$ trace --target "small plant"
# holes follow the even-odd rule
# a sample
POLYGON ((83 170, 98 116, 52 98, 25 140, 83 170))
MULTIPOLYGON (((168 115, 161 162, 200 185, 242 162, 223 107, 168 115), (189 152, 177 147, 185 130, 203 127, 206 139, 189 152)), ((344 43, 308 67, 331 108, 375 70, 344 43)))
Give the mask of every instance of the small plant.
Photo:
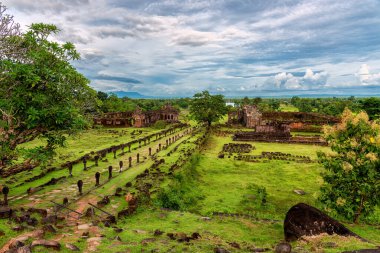
POLYGON ((168 124, 166 121, 160 120, 156 122, 155 122, 152 127, 153 128, 158 130, 165 129, 168 124))

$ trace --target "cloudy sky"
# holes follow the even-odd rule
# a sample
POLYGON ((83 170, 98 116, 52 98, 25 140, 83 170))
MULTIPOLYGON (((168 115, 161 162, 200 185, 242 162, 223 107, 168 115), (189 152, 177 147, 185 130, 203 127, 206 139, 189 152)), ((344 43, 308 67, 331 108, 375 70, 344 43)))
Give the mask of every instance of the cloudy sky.
POLYGON ((212 92, 231 96, 284 95, 367 95, 380 94, 380 0, 374 0, 205 0, 165 0, 159 1, 130 0, 1 0, 26 31, 28 23, 41 22, 56 24, 61 30, 57 40, 74 42, 83 58, 74 64, 91 82, 91 86, 98 90, 109 92, 116 91, 133 91, 152 96, 191 96, 195 92, 207 89, 212 92))

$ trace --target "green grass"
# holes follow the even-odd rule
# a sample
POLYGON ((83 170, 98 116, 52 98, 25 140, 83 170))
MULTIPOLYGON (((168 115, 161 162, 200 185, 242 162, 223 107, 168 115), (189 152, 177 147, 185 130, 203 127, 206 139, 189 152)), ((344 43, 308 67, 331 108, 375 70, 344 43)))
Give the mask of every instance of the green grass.
MULTIPOLYGON (((137 214, 118 220, 117 226, 124 229, 119 235, 113 229, 100 226, 100 232, 104 237, 96 252, 212 252, 215 247, 221 247, 233 252, 251 252, 253 248, 272 248, 283 239, 283 220, 290 207, 300 202, 307 203, 322 208, 317 202, 321 180, 320 174, 324 169, 317 163, 297 163, 290 161, 272 161, 256 163, 234 160, 233 157, 221 159, 216 157, 224 144, 232 141, 231 137, 219 137, 212 135, 202 149, 197 163, 190 164, 198 176, 191 183, 192 191, 202 193, 194 207, 187 207, 186 211, 174 211, 162 210, 156 206, 154 200, 156 193, 152 193, 153 201, 149 204, 140 204, 137 214), (185 233, 189 236, 196 231, 202 237, 189 243, 178 242, 169 238, 165 233, 185 233), (258 219, 212 216, 213 212, 236 213, 248 214, 258 219), (258 195, 255 187, 265 187, 267 194, 267 202, 262 206, 258 201, 258 195), (302 196, 294 193, 294 189, 303 189, 307 194, 302 196), (164 235, 156 236, 152 235, 157 228, 164 231, 164 235), (240 244, 241 250, 231 247, 231 241, 240 244), (121 237, 121 242, 114 239, 117 235, 121 237), (203 216, 211 217, 205 222, 203 216)), ((106 180, 106 169, 109 164, 117 167, 119 159, 126 160, 130 154, 114 159, 110 153, 107 157, 108 162, 102 162, 98 168, 92 168, 87 173, 83 171, 82 164, 74 167, 74 178, 68 178, 56 185, 48 187, 32 196, 36 195, 45 200, 56 199, 60 202, 65 193, 55 191, 75 187, 71 192, 76 193, 75 184, 79 177, 84 179, 85 183, 84 191, 91 190, 94 182, 93 175, 97 169, 102 172, 101 181, 105 184, 95 189, 89 194, 82 197, 81 202, 95 202, 105 195, 112 195, 117 187, 123 187, 128 182, 133 182, 133 186, 126 191, 136 192, 136 176, 150 167, 153 162, 150 158, 119 175, 109 181, 106 180)), ((331 253, 373 247, 380 244, 379 222, 380 208, 377 208, 377 212, 366 220, 378 225, 352 224, 344 223, 356 233, 372 242, 364 243, 355 239, 335 236, 323 236, 308 238, 309 242, 298 241, 292 244, 294 248, 299 247, 309 252, 313 251, 331 253), (336 247, 329 248, 325 245, 332 242, 336 243, 336 247)), ((292 144, 264 143, 252 143, 255 147, 251 154, 259 154, 263 151, 290 153, 296 155, 308 156, 315 160, 317 150, 328 152, 328 147, 292 144)), ((161 171, 167 173, 172 165, 178 163, 183 157, 183 153, 196 147, 194 142, 203 132, 190 136, 186 136, 158 154, 158 159, 165 158, 165 163, 160 166, 161 171), (179 150, 167 156, 177 145, 179 150)), ((104 207, 105 211, 115 214, 128 206, 123 197, 111 196, 111 203, 104 207)), ((62 231, 68 235, 63 240, 78 245, 82 250, 86 249, 86 241, 73 234, 72 228, 66 228, 62 231)), ((167 175, 162 181, 150 176, 146 181, 153 184, 152 191, 170 187, 172 180, 167 175)), ((96 132, 105 130, 92 130, 84 136, 96 144, 109 146, 103 138, 96 132)), ((6 232, 7 236, 0 239, 1 244, 17 234, 9 229, 10 225, 3 219, 0 223, 0 229, 6 232)), ((24 192, 27 187, 48 181, 48 177, 13 189, 13 194, 24 192)), ((90 151, 94 146, 89 147, 83 142, 70 146, 78 152, 82 150, 90 151)), ((134 157, 137 152, 146 157, 148 145, 140 149, 131 151, 134 157)), ((18 205, 29 205, 34 202, 28 197, 14 203, 18 205)), ((71 154, 72 148, 60 150, 60 155, 71 154)), ((56 177, 67 174, 66 170, 51 173, 56 177)), ((37 203, 37 206, 48 207, 48 205, 37 203)), ((125 143, 130 136, 122 137, 125 143)), ((74 203, 70 206, 75 209, 78 205, 74 203)), ((156 148, 158 142, 150 144, 156 148)), ((146 130, 147 135, 153 130, 146 130)), ((182 173, 181 168, 175 173, 182 173)), ((160 142, 166 142, 164 137, 160 142)), ((64 248, 61 252, 67 252, 64 248)))
POLYGON ((286 112, 297 112, 299 111, 298 108, 297 108, 294 106, 290 104, 281 104, 279 110, 279 111, 286 112))

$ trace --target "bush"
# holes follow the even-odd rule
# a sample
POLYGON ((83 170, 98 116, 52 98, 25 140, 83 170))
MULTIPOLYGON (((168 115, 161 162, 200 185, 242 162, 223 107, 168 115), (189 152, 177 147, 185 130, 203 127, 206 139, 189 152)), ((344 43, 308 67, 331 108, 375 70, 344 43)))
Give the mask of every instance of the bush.
POLYGON ((158 130, 165 129, 168 124, 166 121, 160 120, 156 122, 155 122, 152 127, 153 128, 158 130))
POLYGON ((203 199, 203 195, 197 188, 197 180, 199 175, 196 168, 199 163, 199 155, 195 154, 191 159, 188 164, 184 166, 182 171, 174 176, 173 180, 166 188, 162 189, 158 192, 157 198, 155 202, 159 207, 166 208, 183 211, 188 210, 195 210, 198 200, 203 199))
POLYGON ((364 112, 355 115, 346 108, 342 116, 342 122, 332 127, 325 127, 324 131, 326 140, 327 140, 333 152, 328 153, 318 152, 319 161, 324 166, 325 170, 323 174, 324 183, 321 188, 321 195, 320 200, 327 208, 325 209, 331 209, 351 220, 358 222, 360 215, 366 216, 374 212, 376 205, 380 204, 380 134, 380 125, 368 120, 368 115, 364 112))

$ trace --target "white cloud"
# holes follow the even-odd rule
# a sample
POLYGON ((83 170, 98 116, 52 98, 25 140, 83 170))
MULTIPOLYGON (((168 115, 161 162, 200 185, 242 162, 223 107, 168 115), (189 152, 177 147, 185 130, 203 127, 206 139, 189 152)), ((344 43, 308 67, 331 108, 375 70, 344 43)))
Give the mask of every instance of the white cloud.
POLYGON ((307 68, 305 74, 301 80, 302 82, 302 86, 305 87, 314 88, 325 85, 329 76, 327 72, 323 71, 318 73, 314 73, 310 68, 307 68))
POLYGON ((273 79, 271 77, 268 81, 273 80, 276 88, 283 89, 311 89, 320 87, 325 85, 327 81, 328 76, 329 76, 327 72, 323 71, 321 72, 315 73, 308 67, 305 72, 304 76, 300 77, 295 76, 291 73, 282 72, 275 75, 273 79))
POLYGON ((365 85, 380 85, 380 73, 371 74, 370 71, 370 67, 366 64, 362 64, 359 70, 356 74, 360 82, 360 84, 365 85))

